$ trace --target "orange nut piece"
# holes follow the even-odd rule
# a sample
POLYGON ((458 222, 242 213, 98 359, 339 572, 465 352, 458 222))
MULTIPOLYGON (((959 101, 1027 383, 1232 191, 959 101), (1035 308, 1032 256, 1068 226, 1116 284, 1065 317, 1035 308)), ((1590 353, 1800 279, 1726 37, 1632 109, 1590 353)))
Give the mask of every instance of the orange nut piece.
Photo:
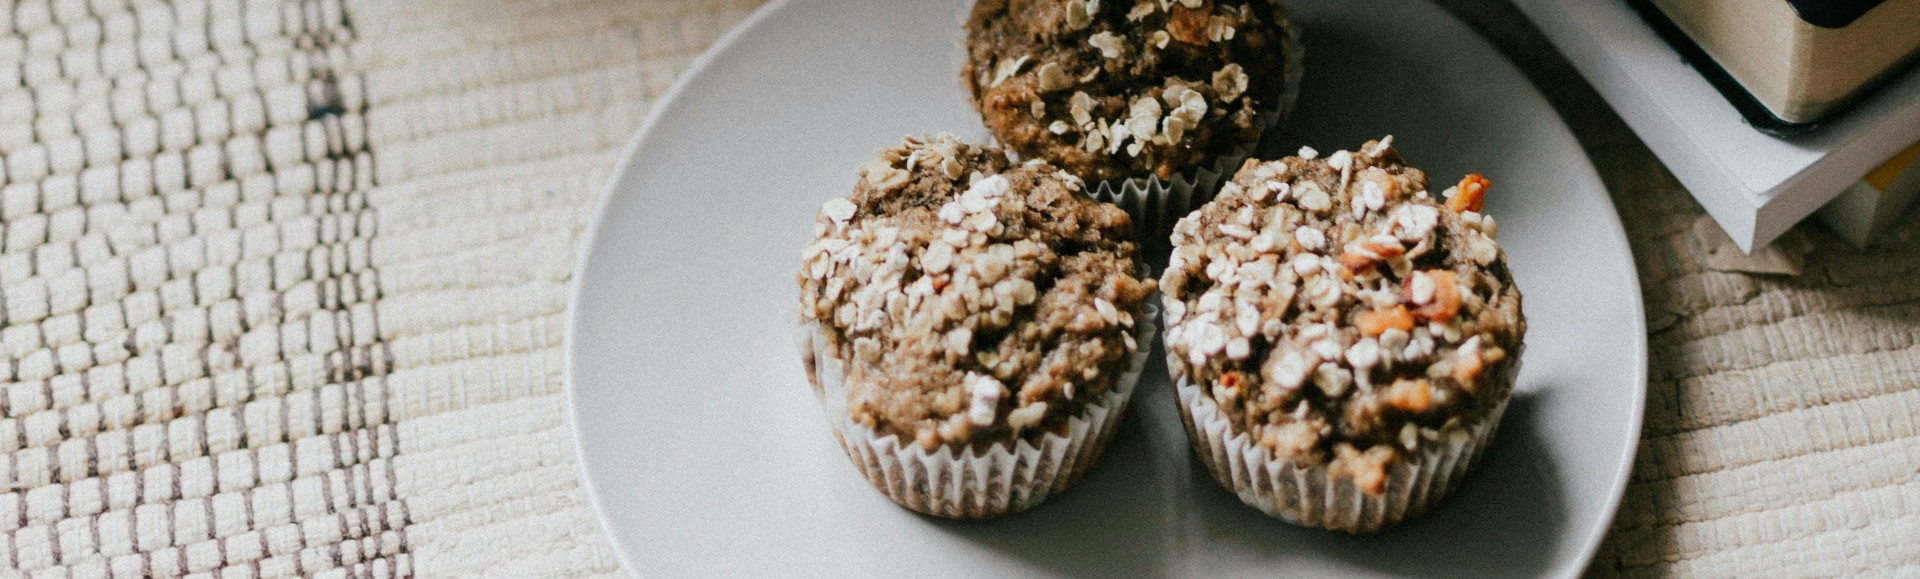
POLYGON ((1471 173, 1462 178, 1456 187, 1454 195, 1447 200, 1446 207, 1457 213, 1468 211, 1480 212, 1483 210, 1485 194, 1490 186, 1490 181, 1482 175, 1477 173, 1471 173))
POLYGON ((1361 330, 1362 334, 1369 337, 1377 337, 1389 329, 1398 329, 1402 331, 1411 331, 1415 324, 1415 320, 1410 312, 1403 306, 1396 305, 1392 308, 1359 313, 1355 322, 1356 327, 1361 330))

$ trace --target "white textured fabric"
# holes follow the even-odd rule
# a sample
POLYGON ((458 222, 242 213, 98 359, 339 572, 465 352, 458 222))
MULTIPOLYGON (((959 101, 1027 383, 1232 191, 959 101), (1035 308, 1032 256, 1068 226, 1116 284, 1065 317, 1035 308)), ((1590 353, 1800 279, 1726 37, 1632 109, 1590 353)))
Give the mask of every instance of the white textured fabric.
POLYGON ((7 2, 0 58, 0 153, 7 161, 0 205, 5 250, 0 258, 0 374, 6 377, 0 424, 0 531, 0 567, 47 576, 165 576, 213 572, 240 577, 343 572, 380 578, 411 572, 402 533, 409 516, 394 492, 395 427, 388 408, 386 347, 379 342, 374 302, 380 282, 368 259, 376 218, 366 202, 373 178, 359 81, 341 70, 352 31, 338 2, 250 1, 215 2, 7 2))
MULTIPOLYGON (((561 317, 579 235, 619 151, 651 104, 697 54, 758 1, 0 0, 0 577, 593 576, 619 572, 578 485, 561 397, 561 317)), ((1652 363, 1645 433, 1632 485, 1592 571, 1600 575, 1920 575, 1920 288, 1913 219, 1896 233, 1895 248, 1862 255, 1816 227, 1803 276, 1790 278, 1713 271, 1693 225, 1701 213, 1673 180, 1563 64, 1528 48, 1545 46, 1508 5, 1490 0, 1442 0, 1533 71, 1593 152, 1627 224, 1646 294, 1652 363)))
POLYGON ((368 141, 376 156, 378 186, 368 197, 382 219, 368 259, 381 273, 380 334, 392 352, 389 401, 399 443, 393 484, 410 509, 406 543, 416 571, 429 576, 577 576, 615 573, 619 570, 578 485, 561 397, 561 344, 566 292, 577 242, 616 157, 652 103, 697 54, 756 5, 749 2, 488 2, 483 10, 466 0, 433 0, 418 3, 350 2, 358 39, 349 53, 366 80, 368 141))
POLYGON ((752 6, 714 3, 494 3, 479 11, 469 2, 344 3, 332 0, 0 1, 0 318, 0 573, 41 577, 585 575, 618 571, 577 486, 559 395, 560 316, 576 239, 618 147, 681 68, 752 6))

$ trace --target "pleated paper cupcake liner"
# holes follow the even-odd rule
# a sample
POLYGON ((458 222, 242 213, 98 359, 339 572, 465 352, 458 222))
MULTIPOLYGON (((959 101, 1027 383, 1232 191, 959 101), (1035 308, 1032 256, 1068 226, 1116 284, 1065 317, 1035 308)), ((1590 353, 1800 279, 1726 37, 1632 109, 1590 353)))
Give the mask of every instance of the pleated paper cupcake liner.
MULTIPOLYGON (((1422 439, 1410 458, 1396 461, 1387 469, 1388 481, 1384 493, 1375 496, 1358 489, 1350 475, 1333 473, 1327 464, 1307 465, 1277 456, 1240 431, 1202 387, 1175 369, 1176 390, 1182 410, 1182 418, 1194 450, 1219 483, 1247 504, 1273 517, 1293 524, 1361 534, 1375 533, 1425 513, 1461 483, 1486 450, 1509 403, 1502 399, 1483 420, 1464 429, 1442 434, 1439 440, 1422 439)), ((1505 363, 1497 368, 1509 382, 1517 372, 1518 363, 1505 363)), ((1170 360, 1170 368, 1181 368, 1177 360, 1170 360)))
POLYGON ((881 492, 897 503, 920 513, 955 519, 987 519, 1029 509, 1076 483, 1104 450, 1122 419, 1146 361, 1156 329, 1158 306, 1149 304, 1135 318, 1135 338, 1139 347, 1112 388, 1069 420, 1068 434, 1046 433, 1037 442, 1024 439, 994 444, 982 450, 971 446, 959 451, 944 445, 931 453, 913 442, 892 434, 882 435, 851 419, 846 396, 847 365, 827 347, 828 342, 815 321, 802 329, 803 348, 812 381, 835 435, 854 466, 881 492))

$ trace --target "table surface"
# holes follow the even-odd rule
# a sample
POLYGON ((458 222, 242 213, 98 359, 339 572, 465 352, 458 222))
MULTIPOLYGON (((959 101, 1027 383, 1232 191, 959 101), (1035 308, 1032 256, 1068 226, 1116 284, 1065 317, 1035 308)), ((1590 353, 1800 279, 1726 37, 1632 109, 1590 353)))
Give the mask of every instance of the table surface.
MULTIPOLYGON (((540 2, 309 0, 17 0, 0 20, 0 259, 0 573, 86 577, 207 573, 211 576, 599 575, 619 572, 578 483, 563 409, 560 355, 565 292, 582 229, 623 144, 680 70, 759 2, 563 0, 540 2)), ((1684 190, 1567 62, 1504 0, 1440 0, 1513 59, 1567 120, 1600 171, 1626 224, 1644 290, 1651 351, 1648 410, 1634 478, 1593 575, 1901 574, 1920 571, 1920 290, 1914 219, 1897 228, 1886 248, 1861 253, 1814 224, 1797 227, 1787 239, 1805 264, 1797 277, 1716 270, 1723 241, 1684 190)))

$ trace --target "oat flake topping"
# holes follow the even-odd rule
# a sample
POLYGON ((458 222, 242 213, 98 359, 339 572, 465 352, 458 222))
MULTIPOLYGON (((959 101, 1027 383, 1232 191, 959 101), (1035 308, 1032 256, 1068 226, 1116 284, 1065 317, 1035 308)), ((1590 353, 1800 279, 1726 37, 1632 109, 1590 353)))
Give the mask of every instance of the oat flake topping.
POLYGON ((1284 84, 1283 36, 1287 24, 1275 1, 1261 0, 1239 3, 1199 0, 979 0, 967 24, 969 59, 962 74, 990 130, 1024 157, 1048 159, 1072 173, 1099 180, 1153 176, 1168 178, 1255 136, 1254 113, 1274 106, 1284 84))
POLYGON ((1386 466, 1424 444, 1461 432, 1508 398, 1525 327, 1520 298, 1495 238, 1495 220, 1481 213, 1488 181, 1472 174, 1445 192, 1445 204, 1429 195, 1425 173, 1405 165, 1388 138, 1323 158, 1311 148, 1276 162, 1248 161, 1212 202, 1175 224, 1173 253, 1160 285, 1166 304, 1166 345, 1177 371, 1208 387, 1212 398, 1244 433, 1280 457, 1350 472, 1365 491, 1384 490, 1386 466))
POLYGON ((1042 161, 1013 166, 1004 152, 940 135, 877 151, 878 158, 864 166, 852 197, 824 202, 816 220, 815 236, 802 254, 800 313, 804 321, 818 321, 832 351, 848 362, 848 404, 853 419, 883 434, 896 434, 930 449, 946 444, 989 443, 1057 431, 1086 404, 1108 391, 1138 348, 1133 328, 1155 280, 1140 279, 1129 217, 1119 208, 1086 197, 1080 180, 1042 161))

